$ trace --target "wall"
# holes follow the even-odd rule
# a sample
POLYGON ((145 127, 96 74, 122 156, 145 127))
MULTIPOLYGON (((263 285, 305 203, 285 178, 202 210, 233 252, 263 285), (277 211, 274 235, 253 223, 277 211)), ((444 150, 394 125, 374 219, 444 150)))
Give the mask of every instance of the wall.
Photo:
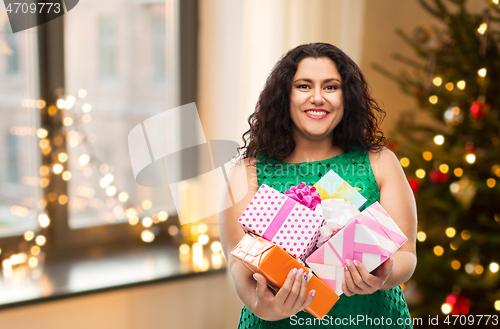
POLYGON ((393 72, 396 73, 408 67, 393 59, 392 54, 397 53, 414 59, 414 52, 395 32, 397 28, 403 29, 410 37, 417 26, 436 24, 436 19, 428 14, 417 1, 403 1, 381 0, 379 1, 368 1, 366 5, 365 24, 363 43, 363 58, 360 65, 372 89, 373 96, 387 113, 387 116, 383 123, 382 129, 387 135, 392 130, 402 110, 414 108, 418 105, 412 97, 401 93, 397 84, 372 68, 373 63, 381 65, 393 72))
POLYGON ((90 329, 194 329, 231 329, 237 327, 239 312, 242 306, 236 296, 232 287, 232 280, 225 274, 217 274, 203 277, 193 278, 88 295, 16 308, 0 311, 0 328, 5 329, 90 329))
POLYGON ((199 86, 198 108, 207 139, 230 139, 241 142, 241 134, 248 129, 247 118, 252 113, 259 94, 272 67, 286 51, 300 44, 319 41, 337 44, 357 61, 361 59, 364 8, 365 0, 353 2, 348 0, 312 0, 308 1, 286 0, 247 0, 243 1, 221 0, 200 0, 200 29, 199 86), (350 27, 345 29, 341 26, 350 27))

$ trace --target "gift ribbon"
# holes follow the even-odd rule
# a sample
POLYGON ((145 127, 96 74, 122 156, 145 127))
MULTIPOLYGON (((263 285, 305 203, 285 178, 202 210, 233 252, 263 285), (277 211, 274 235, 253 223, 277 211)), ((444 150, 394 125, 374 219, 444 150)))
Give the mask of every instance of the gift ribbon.
POLYGON ((409 239, 406 236, 402 235, 397 232, 395 232, 386 226, 381 224, 377 219, 377 217, 372 214, 370 207, 365 210, 372 216, 368 219, 372 219, 375 221, 367 220, 363 221, 363 224, 379 234, 386 237, 396 243, 399 247, 409 239), (374 221, 378 222, 376 225, 374 221))
MULTIPOLYGON (((360 223, 366 226, 374 231, 379 234, 396 243, 399 247, 407 241, 407 237, 398 233, 398 232, 393 231, 379 222, 375 216, 371 215, 371 218, 363 214, 357 218, 360 223)), ((370 213, 368 208, 366 212, 370 213)))
POLYGON ((341 283, 344 276, 345 259, 358 260, 362 260, 364 253, 381 255, 381 262, 383 262, 395 252, 386 249, 377 244, 371 244, 354 242, 357 225, 362 225, 391 241, 399 248, 407 239, 402 232, 396 232, 381 223, 378 218, 383 219, 376 216, 390 217, 382 210, 378 210, 377 207, 382 207, 376 203, 368 208, 362 213, 358 215, 348 224, 343 228, 342 255, 335 249, 330 239, 326 242, 327 246, 323 246, 323 248, 328 248, 328 252, 324 249, 321 256, 322 262, 317 259, 318 265, 310 262, 310 266, 314 269, 316 265, 331 267, 326 273, 324 268, 317 268, 322 271, 321 279, 338 294, 342 294, 341 283), (337 258, 342 266, 331 265, 327 265, 325 261, 327 257, 333 257, 337 258))
POLYGON ((292 199, 287 197, 285 202, 272 221, 267 230, 263 233, 263 238, 269 241, 275 236, 286 219, 293 209, 297 202, 292 199))
MULTIPOLYGON (((250 253, 259 240, 259 237, 254 234, 249 233, 245 233, 253 237, 254 240, 245 249, 241 249, 244 255, 242 259, 236 258, 239 260, 251 271, 255 273, 256 273, 245 261, 246 258, 250 253)), ((308 267, 300 260, 298 259, 294 259, 297 261, 305 268, 304 273, 306 282, 309 282, 313 276, 313 271, 308 267)), ((269 287, 276 291, 280 290, 268 284, 269 287)), ((278 246, 274 246, 274 247, 279 248, 278 246)), ((262 257, 262 255, 259 256, 262 257)))
POLYGON ((348 225, 343 230, 343 239, 342 258, 338 253, 329 240, 327 243, 333 252, 342 264, 342 266, 345 266, 345 259, 356 259, 361 261, 363 253, 377 254, 381 256, 382 262, 390 256, 393 252, 383 248, 378 245, 359 243, 354 242, 356 225, 363 225, 369 228, 400 246, 407 240, 407 238, 393 231, 378 223, 378 222, 375 218, 363 216, 358 216, 348 225))
POLYGON ((318 247, 331 238, 336 232, 349 223, 351 219, 355 217, 359 212, 357 208, 353 206, 351 202, 338 198, 323 200, 321 204, 321 209, 323 214, 323 218, 325 218, 325 223, 320 229, 320 236, 317 242, 318 247), (353 212, 352 207, 356 210, 353 212))
POLYGON ((251 271, 255 273, 254 271, 245 261, 246 258, 253 248, 256 243, 257 243, 258 239, 255 235, 249 233, 245 233, 248 234, 250 237, 251 235, 254 239, 250 245, 248 245, 246 249, 241 251, 245 254, 244 255, 242 259, 236 258, 238 259, 251 271))
POLYGON ((301 204, 312 210, 315 210, 317 205, 322 202, 319 194, 313 186, 307 186, 304 182, 300 182, 299 186, 293 186, 288 190, 286 190, 284 194, 289 197, 301 204))
POLYGON ((343 260, 342 264, 345 265, 345 259, 352 259, 362 260, 362 253, 366 252, 372 254, 377 254, 381 256, 381 260, 382 262, 391 255, 391 252, 377 245, 370 245, 359 243, 354 242, 355 233, 356 225, 361 224, 359 220, 355 218, 355 224, 353 223, 349 225, 344 228, 343 260))
POLYGON ((318 192, 319 193, 322 200, 329 199, 337 198, 341 198, 347 201, 350 197, 356 193, 356 192, 361 190, 361 188, 357 187, 353 187, 349 185, 346 181, 343 181, 343 182, 336 191, 334 191, 331 195, 320 185, 316 183, 314 186, 316 188, 316 192, 318 192))

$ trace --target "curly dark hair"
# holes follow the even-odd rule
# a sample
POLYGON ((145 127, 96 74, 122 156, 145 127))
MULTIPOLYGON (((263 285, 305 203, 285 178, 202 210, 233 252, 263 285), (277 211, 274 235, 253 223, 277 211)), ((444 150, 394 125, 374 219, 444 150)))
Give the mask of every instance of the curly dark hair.
POLYGON ((265 86, 259 97, 254 113, 250 115, 248 121, 251 128, 242 135, 244 146, 238 148, 238 157, 240 154, 240 150, 244 150, 243 158, 255 157, 259 154, 265 154, 267 158, 271 158, 277 161, 282 161, 291 154, 295 147, 295 142, 292 134, 293 122, 290 115, 290 100, 292 81, 299 63, 306 58, 328 58, 335 63, 342 80, 341 86, 343 97, 344 113, 342 119, 333 132, 332 145, 339 147, 346 153, 353 145, 358 145, 364 149, 378 151, 388 142, 380 129, 380 124, 385 116, 385 113, 371 96, 366 80, 357 64, 339 48, 333 45, 325 43, 311 43, 302 45, 288 51, 276 64, 266 81, 265 86))

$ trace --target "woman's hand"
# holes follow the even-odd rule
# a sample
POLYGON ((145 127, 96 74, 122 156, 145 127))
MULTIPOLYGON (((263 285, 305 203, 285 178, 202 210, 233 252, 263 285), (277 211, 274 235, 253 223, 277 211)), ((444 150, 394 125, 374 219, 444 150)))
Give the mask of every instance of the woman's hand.
POLYGON ((256 293, 256 304, 253 309, 254 313, 262 319, 270 321, 277 321, 291 316, 303 310, 310 305, 316 292, 312 289, 307 296, 307 283, 303 273, 303 269, 293 269, 288 275, 283 285, 275 295, 267 286, 267 280, 263 275, 256 273, 253 276, 257 282, 256 293))
POLYGON ((378 290, 382 289, 382 287, 387 280, 393 268, 394 259, 390 256, 388 259, 373 271, 373 274, 369 273, 361 262, 346 260, 346 265, 344 275, 344 281, 342 287, 344 294, 349 297, 355 294, 371 294, 378 290))

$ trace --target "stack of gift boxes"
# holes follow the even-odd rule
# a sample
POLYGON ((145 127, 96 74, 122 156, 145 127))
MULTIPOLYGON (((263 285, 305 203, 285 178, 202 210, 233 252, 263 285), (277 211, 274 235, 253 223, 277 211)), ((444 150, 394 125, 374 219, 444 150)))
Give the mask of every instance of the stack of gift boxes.
POLYGON ((303 269, 308 282, 307 291, 316 290, 315 298, 306 311, 318 318, 323 318, 337 301, 342 293, 345 259, 361 261, 368 271, 374 270, 396 251, 407 239, 403 233, 379 203, 375 202, 360 212, 367 202, 365 198, 331 169, 313 187, 307 186, 303 183, 288 190, 284 194, 264 184, 259 189, 241 216, 239 222, 246 233, 244 237, 232 251, 232 255, 254 272, 263 274, 267 279, 270 286, 276 290, 283 285, 289 272, 294 268, 303 269))

